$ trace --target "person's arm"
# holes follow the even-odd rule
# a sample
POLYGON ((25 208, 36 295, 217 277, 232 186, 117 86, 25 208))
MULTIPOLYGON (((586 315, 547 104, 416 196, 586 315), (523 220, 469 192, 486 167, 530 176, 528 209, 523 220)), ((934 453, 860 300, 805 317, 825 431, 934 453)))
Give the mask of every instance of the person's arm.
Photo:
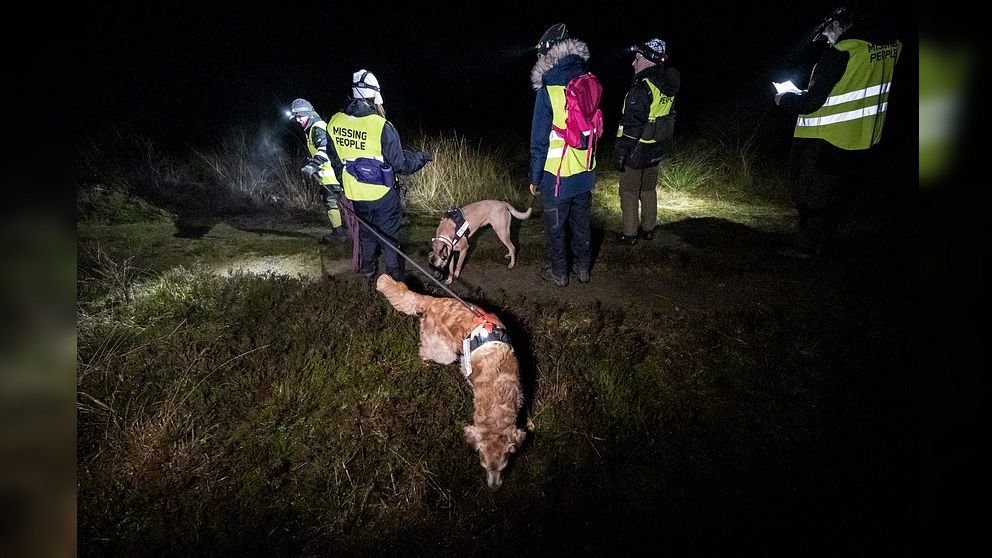
POLYGON ((647 123, 652 99, 650 90, 642 81, 638 81, 630 90, 625 99, 623 112, 620 122, 620 129, 621 133, 616 140, 614 150, 614 158, 618 167, 622 167, 624 161, 629 153, 636 145, 647 123))
POLYGON ((311 163, 315 163, 319 166, 329 161, 330 162, 338 184, 341 184, 341 175, 343 171, 343 165, 338 156, 330 139, 329 135, 324 128, 318 128, 315 126, 313 130, 313 142, 316 149, 315 155, 311 159, 311 163))
POLYGON ((396 174, 410 175, 419 170, 433 158, 425 151, 404 151, 398 133, 392 125, 387 121, 382 131, 381 144, 384 160, 391 166, 396 174))
POLYGON ((314 123, 305 132, 315 148, 315 152, 310 158, 301 170, 306 177, 315 177, 319 172, 321 166, 330 160, 327 151, 328 137, 325 130, 314 123))
POLYGON ((329 136, 324 128, 314 125, 312 131, 312 138, 316 151, 311 160, 319 165, 318 166, 330 161, 330 157, 328 153, 329 136))
POLYGON ((553 115, 549 94, 545 86, 537 91, 532 120, 532 125, 530 145, 530 182, 532 186, 539 187, 550 145, 550 134, 552 129, 553 115))
POLYGON ((776 102, 783 109, 792 114, 811 114, 823 106, 833 88, 845 73, 849 57, 849 53, 831 48, 823 54, 823 55, 814 68, 810 81, 808 89, 799 94, 793 93, 785 93, 776 96, 776 102))

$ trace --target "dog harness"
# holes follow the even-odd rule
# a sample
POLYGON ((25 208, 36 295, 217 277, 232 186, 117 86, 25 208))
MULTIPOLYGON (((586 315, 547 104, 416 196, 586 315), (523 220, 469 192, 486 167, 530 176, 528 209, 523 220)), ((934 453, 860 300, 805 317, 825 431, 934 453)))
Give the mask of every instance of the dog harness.
POLYGON ((511 346, 509 337, 505 328, 498 326, 493 323, 492 316, 477 308, 474 309, 482 316, 476 318, 473 328, 468 335, 463 341, 463 348, 462 352, 463 360, 463 370, 466 378, 470 378, 472 373, 471 358, 471 352, 486 344, 491 343, 502 343, 511 346))
POLYGON ((440 240, 448 243, 451 248, 448 254, 444 259, 441 265, 445 265, 454 251, 454 247, 461 239, 469 234, 469 224, 465 219, 460 208, 455 208, 448 211, 444 217, 452 220, 455 226, 456 231, 454 236, 451 240, 444 236, 436 237, 432 237, 432 242, 436 240, 440 240))

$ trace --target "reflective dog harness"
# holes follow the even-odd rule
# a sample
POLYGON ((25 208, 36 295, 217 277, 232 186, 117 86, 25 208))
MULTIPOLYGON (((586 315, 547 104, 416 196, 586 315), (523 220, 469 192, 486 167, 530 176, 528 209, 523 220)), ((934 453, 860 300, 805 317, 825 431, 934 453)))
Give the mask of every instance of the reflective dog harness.
POLYGON ((454 251, 454 247, 461 239, 469 234, 469 224, 464 218, 461 208, 455 208, 448 211, 444 217, 452 220, 455 226, 455 234, 452 239, 442 236, 432 238, 432 242, 436 240, 441 240, 447 243, 451 246, 448 256, 444 258, 441 267, 446 264, 454 251))
POLYGON ((470 378, 472 373, 471 358, 471 352, 486 344, 496 342, 511 345, 506 329, 494 324, 489 314, 477 309, 483 316, 476 318, 475 326, 463 341, 463 348, 462 352, 463 362, 463 370, 466 378, 470 378))

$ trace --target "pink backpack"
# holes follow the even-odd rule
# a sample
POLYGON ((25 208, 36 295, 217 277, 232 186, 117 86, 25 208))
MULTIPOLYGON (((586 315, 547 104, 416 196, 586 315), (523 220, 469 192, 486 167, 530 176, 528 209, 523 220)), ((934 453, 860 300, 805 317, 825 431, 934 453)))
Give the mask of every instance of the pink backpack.
POLYGON ((587 151, 586 171, 591 167, 592 157, 599 139, 603 134, 602 114, 599 105, 602 94, 602 86, 593 73, 586 73, 570 81, 565 90, 566 108, 565 129, 552 126, 555 132, 564 139, 565 144, 563 148, 556 179, 555 197, 557 196, 560 179, 561 166, 568 146, 578 149, 582 148, 583 136, 587 136, 587 151))

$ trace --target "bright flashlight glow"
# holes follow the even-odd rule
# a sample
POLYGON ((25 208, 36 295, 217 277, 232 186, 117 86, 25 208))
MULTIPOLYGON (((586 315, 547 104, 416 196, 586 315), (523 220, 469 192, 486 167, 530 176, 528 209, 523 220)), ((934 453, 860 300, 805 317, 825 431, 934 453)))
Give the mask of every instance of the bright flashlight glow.
POLYGON ((297 254, 293 255, 274 255, 262 256, 250 255, 215 266, 212 271, 218 275, 230 276, 240 272, 264 275, 268 274, 283 275, 292 277, 301 276, 311 278, 318 278, 322 276, 320 262, 313 256, 306 254, 297 254))

